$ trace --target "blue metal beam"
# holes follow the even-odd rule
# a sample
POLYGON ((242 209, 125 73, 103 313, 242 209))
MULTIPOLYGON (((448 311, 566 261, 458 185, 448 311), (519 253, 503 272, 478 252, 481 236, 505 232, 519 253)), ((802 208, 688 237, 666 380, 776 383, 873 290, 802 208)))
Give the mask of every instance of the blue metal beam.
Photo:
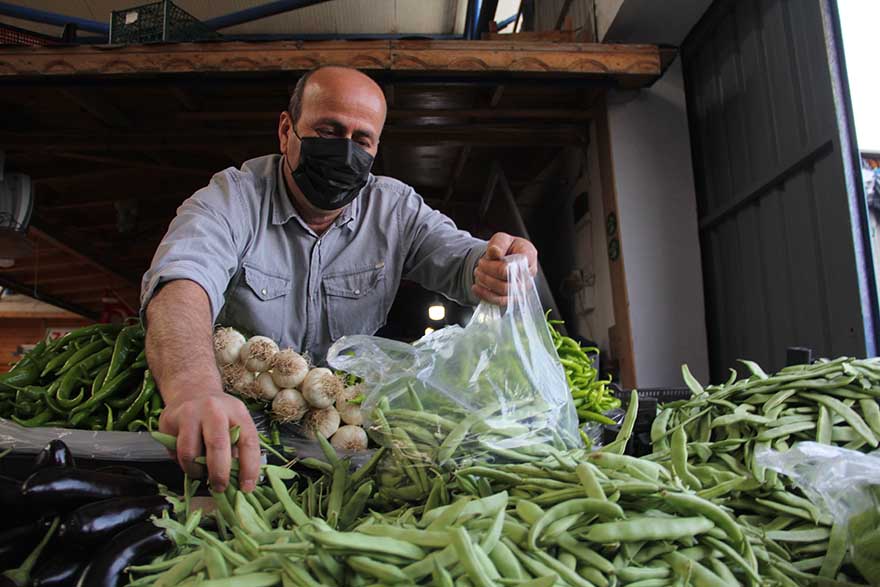
POLYGON ((6 2, 0 2, 0 16, 6 16, 28 21, 63 27, 67 24, 75 24, 78 29, 91 32, 104 34, 105 35, 109 34, 109 24, 97 21, 75 17, 57 13, 30 8, 6 2))
POLYGON ((257 20, 271 16, 326 2, 329 0, 278 0, 207 20, 203 23, 214 30, 217 30, 257 20))
POLYGON ((503 30, 508 26, 516 21, 518 17, 518 14, 515 14, 497 23, 497 27, 499 31, 503 30))

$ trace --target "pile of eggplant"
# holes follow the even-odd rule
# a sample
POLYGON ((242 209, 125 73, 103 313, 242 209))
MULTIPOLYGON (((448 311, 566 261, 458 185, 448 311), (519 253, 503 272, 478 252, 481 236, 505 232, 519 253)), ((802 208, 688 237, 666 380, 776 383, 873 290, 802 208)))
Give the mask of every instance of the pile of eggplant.
POLYGON ((171 543, 165 532, 150 522, 151 516, 159 516, 172 505, 160 495, 158 483, 139 469, 123 466, 92 470, 77 468, 67 445, 55 439, 39 453, 27 478, 23 481, 0 475, 0 502, 4 512, 0 527, 0 587, 114 587, 125 583, 124 569, 131 564, 150 560, 170 547, 171 543))

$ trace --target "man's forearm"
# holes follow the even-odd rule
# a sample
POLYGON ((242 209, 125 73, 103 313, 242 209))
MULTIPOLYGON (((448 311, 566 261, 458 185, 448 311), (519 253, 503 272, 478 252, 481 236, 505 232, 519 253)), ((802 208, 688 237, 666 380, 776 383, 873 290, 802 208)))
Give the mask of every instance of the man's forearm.
POLYGON ((150 369, 167 404, 173 402, 176 395, 188 389, 193 393, 209 393, 222 391, 220 376, 215 363, 212 338, 212 319, 210 301, 201 286, 190 280, 175 280, 162 287, 149 303, 146 314, 147 320, 146 351, 150 369))

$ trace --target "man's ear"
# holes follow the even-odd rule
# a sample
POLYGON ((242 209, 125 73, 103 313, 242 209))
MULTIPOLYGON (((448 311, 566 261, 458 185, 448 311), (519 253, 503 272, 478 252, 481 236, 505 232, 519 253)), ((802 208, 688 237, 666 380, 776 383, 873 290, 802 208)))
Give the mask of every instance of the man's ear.
POLYGON ((292 121, 288 112, 284 111, 280 114, 278 128, 279 150, 282 153, 286 153, 288 148, 288 143, 290 139, 292 121))

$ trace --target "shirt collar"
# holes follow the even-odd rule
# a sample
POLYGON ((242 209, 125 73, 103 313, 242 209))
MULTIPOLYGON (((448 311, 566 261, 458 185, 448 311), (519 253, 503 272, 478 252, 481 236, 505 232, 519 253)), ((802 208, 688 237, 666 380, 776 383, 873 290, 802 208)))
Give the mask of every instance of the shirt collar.
MULTIPOLYGON (((288 192, 283 172, 284 157, 279 156, 276 172, 275 192, 274 196, 275 204, 273 208, 273 224, 282 225, 286 223, 292 218, 296 218, 303 226, 308 226, 295 208, 288 192)), ((373 180, 372 173, 367 184, 358 196, 344 209, 333 225, 340 227, 344 226, 349 230, 354 230, 353 220, 357 217, 363 192, 369 187, 373 180)))

